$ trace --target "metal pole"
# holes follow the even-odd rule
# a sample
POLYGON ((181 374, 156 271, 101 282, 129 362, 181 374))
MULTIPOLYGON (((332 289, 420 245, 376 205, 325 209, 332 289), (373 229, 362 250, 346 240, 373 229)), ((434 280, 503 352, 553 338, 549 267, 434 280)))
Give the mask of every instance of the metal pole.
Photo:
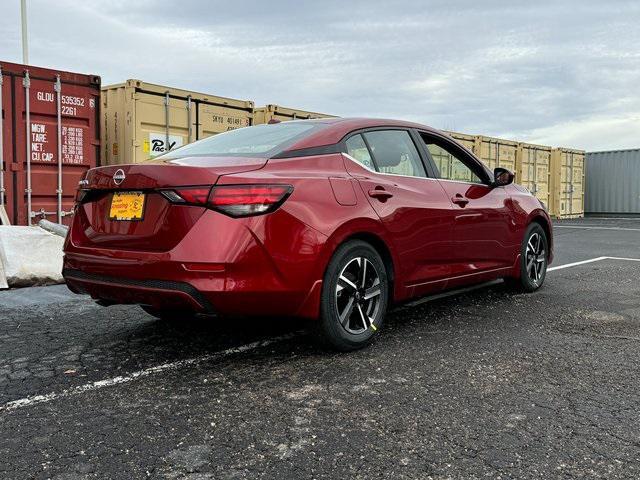
POLYGON ((187 107, 186 105, 187 110, 188 134, 188 142, 186 143, 191 143, 192 130, 191 119, 191 95, 188 95, 187 98, 187 107))
POLYGON ((164 153, 168 152, 169 150, 169 109, 170 95, 168 90, 165 94, 165 146, 164 153))
POLYGON ((23 60, 23 64, 27 65, 29 64, 28 53, 28 40, 27 21, 27 17, 26 0, 21 0, 21 13, 22 35, 22 42, 23 60))
POLYGON ((534 157, 534 173, 533 177, 534 185, 534 194, 538 192, 537 172, 537 149, 535 148, 533 149, 534 157))
MULTIPOLYGON (((574 187, 573 183, 574 177, 574 161, 573 152, 571 152, 570 157, 571 161, 570 162, 569 170, 570 172, 569 195, 569 213, 571 217, 573 213, 573 193, 574 187)), ((567 153, 567 157, 569 156, 567 153)))
POLYGON ((31 188, 31 132, 30 109, 30 79, 28 71, 26 71, 23 81, 23 85, 25 90, 25 109, 26 117, 25 128, 26 152, 27 174, 27 185, 25 191, 27 194, 27 225, 31 226, 32 211, 31 198, 32 189, 31 188))
POLYGON ((61 84, 60 75, 57 75, 54 87, 57 97, 57 144, 58 166, 58 186, 56 191, 57 193, 57 220, 59 224, 62 224, 62 218, 63 214, 62 201, 63 188, 62 177, 62 130, 61 107, 61 84))
POLYGON ((4 174, 4 149, 3 142, 3 118, 2 114, 3 106, 3 94, 2 96, 3 81, 2 70, 0 66, 0 207, 4 206, 5 202, 4 174))

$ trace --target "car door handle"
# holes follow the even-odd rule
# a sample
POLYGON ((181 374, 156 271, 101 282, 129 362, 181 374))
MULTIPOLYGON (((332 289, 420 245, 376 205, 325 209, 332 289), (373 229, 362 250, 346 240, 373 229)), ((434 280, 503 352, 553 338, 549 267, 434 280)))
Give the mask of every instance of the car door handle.
POLYGON ((469 200, 462 195, 461 194, 457 194, 450 200, 454 203, 462 207, 466 206, 469 202, 469 200))
POLYGON ((393 194, 381 188, 377 188, 368 191, 368 195, 373 198, 376 198, 382 201, 383 201, 389 198, 393 197, 393 194))

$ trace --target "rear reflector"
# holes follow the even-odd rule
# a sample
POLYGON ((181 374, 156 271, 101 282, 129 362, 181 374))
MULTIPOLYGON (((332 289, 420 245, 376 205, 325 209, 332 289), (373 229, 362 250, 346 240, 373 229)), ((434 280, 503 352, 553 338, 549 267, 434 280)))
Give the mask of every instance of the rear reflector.
POLYGON ((260 185, 233 185, 217 186, 212 189, 209 198, 209 207, 213 209, 234 217, 250 216, 264 214, 273 211, 279 207, 293 191, 293 187, 289 185, 282 185, 278 184, 266 185, 258 184, 260 185))
POLYGON ((221 263, 183 263, 183 268, 188 271, 196 272, 213 273, 223 273, 225 270, 225 264, 221 263))
POLYGON ((76 203, 82 203, 82 202, 87 195, 89 191, 90 190, 84 189, 78 189, 76 193, 75 200, 76 203))

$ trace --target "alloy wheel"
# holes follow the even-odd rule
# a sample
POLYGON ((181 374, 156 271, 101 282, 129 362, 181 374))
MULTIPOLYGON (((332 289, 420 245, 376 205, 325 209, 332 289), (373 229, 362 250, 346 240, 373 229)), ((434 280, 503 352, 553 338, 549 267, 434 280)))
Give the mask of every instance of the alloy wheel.
POLYGON ((335 300, 340 324, 350 334, 361 334, 370 329, 376 331, 376 322, 380 310, 382 286, 378 272, 373 264, 365 257, 357 257, 350 260, 341 271, 336 285, 335 300))
POLYGON ((547 259, 542 236, 535 231, 529 238, 526 249, 526 269, 528 277, 535 285, 539 285, 539 283, 543 277, 546 270, 546 265, 547 259))

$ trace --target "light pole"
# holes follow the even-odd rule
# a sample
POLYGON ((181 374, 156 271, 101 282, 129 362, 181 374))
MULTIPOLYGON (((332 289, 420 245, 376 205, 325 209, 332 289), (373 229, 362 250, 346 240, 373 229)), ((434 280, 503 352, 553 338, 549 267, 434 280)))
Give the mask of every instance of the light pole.
POLYGON ((29 63, 28 58, 28 42, 27 23, 27 19, 26 0, 21 0, 21 13, 22 35, 22 42, 23 60, 23 64, 27 65, 29 63))

